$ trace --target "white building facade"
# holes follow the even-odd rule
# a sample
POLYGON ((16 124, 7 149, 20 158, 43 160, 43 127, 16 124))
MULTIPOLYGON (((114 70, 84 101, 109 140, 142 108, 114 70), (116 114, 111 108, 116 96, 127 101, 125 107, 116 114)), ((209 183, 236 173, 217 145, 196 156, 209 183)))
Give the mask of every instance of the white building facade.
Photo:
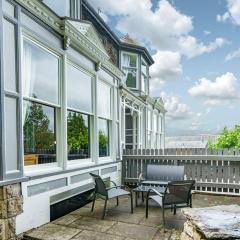
POLYGON ((16 234, 21 233, 50 221, 52 206, 58 203, 92 189, 94 184, 88 173, 93 172, 100 175, 104 178, 121 182, 121 157, 123 149, 164 148, 165 110, 161 99, 154 99, 149 96, 149 67, 154 62, 146 49, 126 39, 121 42, 86 1, 76 0, 63 1, 37 0, 1 0, 0 5, 0 26, 2 30, 0 36, 1 75, 0 124, 1 148, 0 183, 1 187, 19 184, 23 201, 23 212, 16 217, 16 234))

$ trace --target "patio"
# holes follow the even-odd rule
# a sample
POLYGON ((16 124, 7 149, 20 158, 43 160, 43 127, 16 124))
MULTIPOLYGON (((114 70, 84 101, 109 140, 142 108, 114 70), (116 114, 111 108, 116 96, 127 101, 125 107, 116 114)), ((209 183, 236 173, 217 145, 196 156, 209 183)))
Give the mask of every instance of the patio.
MULTIPOLYGON (((134 214, 130 214, 130 202, 129 198, 122 197, 119 206, 116 206, 116 202, 114 198, 108 202, 107 213, 105 219, 101 221, 101 217, 104 201, 97 199, 93 214, 91 211, 91 203, 71 213, 52 222, 30 231, 24 234, 24 239, 28 240, 32 239, 53 240, 81 240, 129 240, 133 239, 146 240, 179 239, 180 234, 184 224, 185 218, 182 214, 180 209, 177 210, 177 214, 175 215, 168 210, 166 212, 166 231, 164 234, 161 223, 161 219, 160 208, 159 208, 151 202, 151 206, 149 209, 149 218, 145 220, 145 208, 144 204, 140 204, 138 208, 134 208, 134 214)), ((238 197, 197 194, 193 194, 193 207, 205 207, 219 205, 240 204, 240 198, 238 197)))

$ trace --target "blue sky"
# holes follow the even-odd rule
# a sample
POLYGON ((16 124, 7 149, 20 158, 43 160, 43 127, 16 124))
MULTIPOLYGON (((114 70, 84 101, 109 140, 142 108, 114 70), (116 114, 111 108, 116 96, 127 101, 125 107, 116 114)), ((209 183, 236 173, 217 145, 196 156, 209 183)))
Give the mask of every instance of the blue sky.
POLYGON ((89 0, 96 8, 101 7, 102 16, 119 37, 127 33, 147 47, 155 60, 155 65, 151 67, 151 92, 153 96, 162 96, 168 111, 167 122, 167 135, 182 135, 210 133, 215 134, 222 130, 225 125, 231 128, 238 123, 240 118, 239 103, 239 84, 240 74, 239 70, 240 58, 240 0, 203 0, 199 1, 191 0, 123 0, 116 5, 116 0, 89 0))

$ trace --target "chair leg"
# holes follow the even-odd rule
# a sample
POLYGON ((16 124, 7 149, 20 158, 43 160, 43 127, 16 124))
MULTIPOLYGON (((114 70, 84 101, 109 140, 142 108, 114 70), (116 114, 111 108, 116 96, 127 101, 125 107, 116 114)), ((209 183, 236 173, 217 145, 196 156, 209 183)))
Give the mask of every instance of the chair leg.
POLYGON ((146 218, 148 218, 148 202, 149 200, 147 196, 146 201, 146 218))
POLYGON ((144 192, 142 192, 142 202, 144 202, 144 192))
POLYGON ((133 213, 133 199, 132 192, 130 192, 131 204, 131 213, 133 213))
POLYGON ((94 207, 95 203, 96 196, 96 192, 94 192, 94 194, 92 206, 91 211, 93 212, 94 207))
POLYGON ((135 192, 135 205, 137 208, 138 204, 138 192, 135 192))
POLYGON ((176 215, 176 210, 177 210, 175 205, 174 208, 174 215, 176 215))
POLYGON ((120 198, 116 197, 117 203, 117 207, 119 204, 119 199, 120 198))
POLYGON ((192 194, 190 197, 190 208, 192 208, 192 194))
POLYGON ((103 219, 104 219, 106 211, 107 204, 108 198, 107 199, 106 197, 103 211, 102 218, 103 219))
POLYGON ((164 233, 165 231, 165 221, 164 210, 164 206, 162 209, 162 215, 163 227, 164 233))

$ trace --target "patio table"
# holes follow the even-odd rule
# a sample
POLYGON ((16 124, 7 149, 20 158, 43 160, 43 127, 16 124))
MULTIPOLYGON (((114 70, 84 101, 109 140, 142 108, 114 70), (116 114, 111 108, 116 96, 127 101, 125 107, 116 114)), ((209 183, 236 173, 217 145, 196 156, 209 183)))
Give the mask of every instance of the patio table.
POLYGON ((152 188, 156 190, 160 193, 164 193, 165 189, 165 187, 161 186, 156 186, 146 185, 142 184, 144 185, 140 185, 132 190, 134 193, 135 191, 135 204, 137 208, 138 204, 138 194, 141 193, 142 193, 142 202, 144 202, 144 193, 148 193, 146 192, 150 191, 148 190, 152 188))

